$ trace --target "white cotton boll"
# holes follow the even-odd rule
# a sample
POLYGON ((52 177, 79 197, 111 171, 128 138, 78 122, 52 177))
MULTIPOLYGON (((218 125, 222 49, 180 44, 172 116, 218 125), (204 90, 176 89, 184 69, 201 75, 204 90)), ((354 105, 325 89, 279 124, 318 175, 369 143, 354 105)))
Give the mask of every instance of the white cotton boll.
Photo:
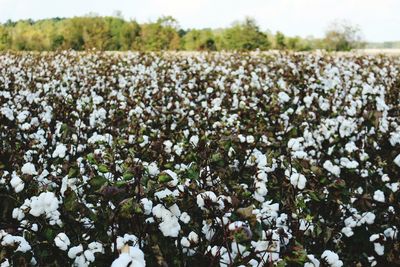
POLYGON ((373 224, 376 217, 374 213, 370 212, 367 212, 363 214, 363 217, 366 223, 370 225, 373 224))
POLYGON ((246 137, 241 134, 238 135, 239 140, 241 143, 245 143, 246 141, 246 137))
POLYGON ((177 218, 175 216, 165 217, 167 216, 163 217, 163 221, 159 224, 159 228, 163 234, 164 236, 177 237, 181 228, 177 218))
POLYGON ((381 256, 384 255, 384 245, 383 245, 379 243, 374 243, 374 249, 377 254, 381 256))
POLYGON ((391 228, 392 227, 385 229, 384 233, 385 237, 395 240, 397 236, 397 232, 398 232, 396 228, 397 227, 391 228))
POLYGON ((339 256, 335 253, 329 250, 325 250, 321 256, 321 259, 325 260, 325 262, 329 264, 332 267, 339 267, 343 266, 343 263, 340 259, 339 261, 339 256))
POLYGON ((68 237, 65 233, 59 233, 54 239, 55 245, 60 249, 64 251, 66 251, 67 250, 69 245, 70 245, 70 241, 68 237))
POLYGON ((345 237, 350 237, 354 235, 354 233, 351 227, 346 227, 342 228, 341 232, 345 235, 347 236, 345 237))
POLYGON ((338 177, 339 177, 341 171, 339 166, 333 165, 331 161, 329 160, 328 160, 324 162, 323 167, 329 172, 338 177))
POLYGON ((389 182, 390 180, 389 176, 387 174, 383 174, 381 178, 382 181, 385 182, 389 182))
POLYGON ((164 151, 169 154, 172 152, 173 143, 169 140, 167 140, 163 142, 164 146, 164 151))
POLYGON ((169 175, 172 179, 172 180, 167 182, 168 186, 173 187, 177 185, 178 183, 178 177, 176 173, 170 170, 165 170, 164 172, 169 175))
POLYGON ((281 103, 285 103, 289 101, 290 99, 289 95, 288 94, 284 92, 280 92, 278 95, 280 104, 281 103))
POLYGON ((209 242, 212 239, 215 233, 215 230, 211 228, 211 224, 209 224, 205 221, 203 219, 203 223, 202 232, 205 236, 205 237, 209 242))
POLYGON ((250 135, 246 137, 246 142, 250 144, 254 143, 255 141, 255 140, 254 136, 250 135))
POLYGON ((149 171, 150 176, 154 176, 153 177, 158 175, 160 173, 159 168, 158 168, 156 163, 154 162, 150 163, 147 167, 148 173, 149 171))
POLYGON ((192 231, 191 231, 188 236, 188 239, 192 242, 194 243, 198 243, 199 239, 198 235, 194 232, 192 231))
POLYGON ((189 143, 193 145, 195 147, 198 145, 199 139, 198 135, 194 135, 193 137, 192 135, 189 141, 189 143))
POLYGON ((190 247, 191 243, 190 245, 190 242, 187 237, 183 237, 180 242, 183 247, 190 247))
POLYGON ((187 212, 183 212, 180 217, 180 220, 186 224, 189 223, 189 222, 191 218, 188 214, 187 212))
POLYGON ((28 162, 29 163, 25 163, 21 169, 21 170, 23 174, 32 175, 37 175, 37 173, 35 167, 32 163, 28 162))
POLYGON ((58 158, 56 157, 63 158, 64 158, 67 150, 67 147, 63 144, 58 144, 52 155, 52 158, 58 158))
POLYGON ((319 267, 320 265, 320 261, 317 259, 316 259, 314 255, 307 255, 307 257, 309 261, 310 262, 305 263, 304 266, 305 267, 319 267))
POLYGON ((354 121, 350 120, 345 120, 340 124, 339 131, 340 137, 345 137, 349 136, 353 133, 356 128, 356 125, 354 121))
POLYGON ((28 111, 24 111, 20 112, 17 116, 17 119, 19 123, 23 123, 30 114, 30 112, 28 111))
POLYGON ((353 160, 352 161, 347 158, 342 157, 340 160, 340 165, 348 169, 354 169, 358 167, 359 165, 359 163, 357 161, 353 160))
POLYGON ((385 202, 385 197, 383 191, 379 190, 376 190, 374 193, 373 199, 379 202, 385 202))
POLYGON ((301 190, 304 189, 307 181, 304 175, 302 174, 296 173, 292 173, 291 178, 290 176, 290 181, 293 186, 296 187, 301 190))
POLYGON ((144 210, 144 214, 147 215, 151 214, 152 209, 153 205, 153 202, 150 200, 146 198, 142 198, 144 199, 141 199, 141 203, 143 206, 144 210))
POLYGON ((181 214, 181 212, 177 204, 173 204, 173 205, 169 207, 169 210, 174 216, 179 217, 181 214))
POLYGON ((15 118, 13 114, 13 110, 7 107, 4 107, 0 109, 1 112, 8 120, 13 121, 15 118))
POLYGON ((83 247, 82 245, 78 245, 78 246, 71 247, 68 252, 68 256, 69 258, 74 259, 76 258, 78 254, 83 252, 83 247))
POLYGON ((13 218, 19 220, 17 221, 21 221, 25 216, 25 213, 19 208, 14 208, 12 214, 12 216, 13 218))
POLYGON ((32 231, 37 232, 38 230, 38 225, 36 224, 32 224, 31 229, 32 231))
POLYGON ((394 163, 398 166, 400 167, 400 154, 399 155, 398 154, 394 160, 394 163))
POLYGON ((85 250, 84 255, 87 261, 92 262, 94 262, 95 261, 95 257, 93 252, 89 250, 85 250))
POLYGON ((114 260, 111 266, 112 267, 126 267, 130 265, 128 264, 132 264, 132 259, 128 253, 123 253, 115 260, 114 260))
POLYGON ((15 172, 13 172, 11 181, 10 182, 11 186, 13 187, 15 192, 17 193, 21 192, 24 188, 24 181, 18 176, 17 176, 15 172))
POLYGON ((207 199, 212 200, 210 201, 215 202, 217 201, 217 197, 214 192, 210 191, 206 191, 206 192, 201 193, 197 195, 197 204, 201 209, 205 209, 205 201, 203 200, 207 199))

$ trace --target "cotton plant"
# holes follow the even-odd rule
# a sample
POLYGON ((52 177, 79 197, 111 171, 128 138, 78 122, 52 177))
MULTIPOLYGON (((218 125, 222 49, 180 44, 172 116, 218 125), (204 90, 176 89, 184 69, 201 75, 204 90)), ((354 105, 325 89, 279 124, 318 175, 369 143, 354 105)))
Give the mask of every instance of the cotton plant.
POLYGON ((1 264, 14 266, 23 261, 27 265, 124 266, 187 265, 210 264, 246 266, 278 265, 332 266, 397 264, 391 255, 397 255, 398 217, 396 206, 400 185, 396 179, 400 169, 400 124, 397 114, 400 59, 385 56, 337 55, 322 53, 272 53, 260 54, 198 53, 189 55, 144 53, 104 54, 100 52, 61 51, 45 55, 5 53, 0 55, 0 199, 3 218, 0 224, 1 264))

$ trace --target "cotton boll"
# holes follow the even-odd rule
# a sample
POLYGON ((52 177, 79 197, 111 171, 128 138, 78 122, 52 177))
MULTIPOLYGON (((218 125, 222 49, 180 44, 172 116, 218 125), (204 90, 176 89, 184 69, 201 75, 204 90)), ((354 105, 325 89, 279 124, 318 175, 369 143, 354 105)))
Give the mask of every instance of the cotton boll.
POLYGON ((291 178, 290 176, 290 181, 293 186, 296 187, 301 190, 304 189, 307 181, 304 175, 302 174, 296 173, 292 173, 291 178))
POLYGON ((140 267, 145 267, 146 265, 146 261, 145 263, 143 251, 141 251, 137 246, 133 246, 135 247, 125 245, 122 249, 121 253, 117 259, 115 259, 111 265, 111 267, 125 267, 129 266, 140 267))
POLYGON ((187 237, 183 237, 180 242, 183 247, 189 247, 191 246, 190 242, 187 237))
POLYGON ((195 232, 191 231, 188 236, 188 238, 191 242, 196 243, 200 242, 199 241, 199 238, 197 234, 195 232))
POLYGON ((23 174, 32 175, 37 175, 37 173, 35 167, 32 163, 28 162, 29 163, 25 163, 21 169, 21 170, 23 174))
POLYGON ((197 146, 199 141, 199 137, 196 135, 192 136, 191 137, 189 140, 189 143, 193 145, 195 147, 197 146))
POLYGON ((74 259, 78 256, 77 255, 83 252, 83 247, 80 243, 80 245, 72 247, 68 250, 68 257, 72 259, 74 259))
POLYGON ((147 215, 151 214, 152 209, 153 205, 153 202, 150 200, 146 198, 142 198, 144 199, 140 199, 142 200, 140 201, 143 206, 144 210, 144 214, 147 215))
POLYGON ((212 202, 216 202, 217 201, 217 197, 214 192, 210 191, 206 191, 206 192, 201 193, 198 195, 197 196, 197 204, 201 209, 205 209, 205 199, 208 199, 212 201, 212 202))
POLYGON ((10 182, 11 186, 13 187, 15 192, 17 193, 21 192, 24 188, 24 181, 18 176, 17 176, 15 172, 13 172, 11 181, 10 182))
POLYGON ((329 172, 338 177, 339 177, 340 173, 341 172, 340 167, 337 166, 332 164, 333 163, 329 160, 328 160, 324 162, 323 167, 329 172))
POLYGON ((379 202, 385 202, 385 198, 384 193, 380 190, 376 190, 374 193, 373 199, 379 202))
POLYGON ((132 265, 132 259, 128 253, 121 253, 119 257, 115 260, 113 262, 111 266, 112 267, 126 267, 132 265))
POLYGON ((67 147, 63 144, 58 144, 52 155, 53 158, 58 158, 56 157, 63 158, 64 158, 67 150, 67 147))
POLYGON ((394 160, 394 163, 398 166, 400 167, 400 154, 399 155, 398 154, 394 160))
POLYGON ((70 245, 70 241, 68 237, 65 233, 59 233, 54 239, 54 241, 57 247, 62 250, 66 251, 67 250, 69 245, 70 245))
POLYGON ((150 163, 147 167, 148 171, 150 175, 151 176, 153 177, 158 175, 160 173, 159 168, 158 168, 156 163, 154 162, 150 163))
POLYGON ((186 224, 189 223, 189 222, 191 218, 188 214, 187 212, 183 212, 180 217, 180 220, 186 224))
POLYGON ((255 140, 254 136, 250 135, 246 137, 246 142, 250 144, 254 143, 255 141, 255 140))
POLYGON ((343 263, 340 259, 339 261, 339 256, 335 253, 329 250, 325 250, 321 256, 321 260, 322 259, 332 267, 339 267, 343 266, 343 263))
POLYGON ((278 96, 280 104, 281 103, 285 103, 289 101, 290 99, 289 95, 287 93, 283 92, 279 92, 278 96))

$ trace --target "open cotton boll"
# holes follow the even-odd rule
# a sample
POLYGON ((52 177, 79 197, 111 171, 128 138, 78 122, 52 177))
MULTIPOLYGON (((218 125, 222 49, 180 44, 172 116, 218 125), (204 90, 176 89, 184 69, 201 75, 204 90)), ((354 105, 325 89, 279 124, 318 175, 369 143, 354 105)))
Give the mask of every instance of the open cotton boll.
POLYGON ((214 192, 210 191, 206 191, 206 192, 201 193, 197 195, 197 205, 198 205, 200 209, 205 209, 205 199, 208 199, 212 201, 210 202, 217 202, 217 197, 214 192))
POLYGON ((77 255, 83 252, 83 247, 80 243, 80 245, 76 246, 70 248, 68 252, 68 257, 72 259, 74 259, 78 256, 77 255))
POLYGON ((301 190, 304 189, 307 181, 304 175, 302 174, 296 173, 292 173, 292 175, 290 177, 290 181, 293 186, 296 187, 301 190))
POLYGON ((59 233, 54 239, 54 241, 57 247, 62 250, 66 251, 67 250, 69 245, 70 245, 70 241, 68 237, 65 233, 59 233))
POLYGON ((193 145, 195 147, 198 145, 199 139, 198 135, 194 135, 189 139, 189 143, 193 145))
POLYGON ((321 259, 325 260, 326 263, 329 264, 330 267, 339 267, 343 266, 343 263, 340 259, 339 261, 339 256, 335 253, 334 252, 329 250, 325 250, 321 256, 321 259))
POLYGON ((121 249, 121 253, 118 258, 114 260, 111 266, 112 267, 129 267, 127 266, 136 267, 145 267, 146 265, 144 258, 144 253, 136 246, 130 246, 126 245, 121 249))
POLYGON ((37 172, 35 168, 35 165, 31 164, 33 163, 27 162, 29 163, 25 163, 21 169, 21 170, 23 174, 32 175, 37 175, 37 172))
POLYGON ((331 173, 337 177, 339 177, 339 176, 341 172, 340 167, 335 165, 333 165, 333 163, 329 160, 328 160, 324 162, 323 166, 327 171, 331 173))
POLYGON ((394 160, 394 162, 399 168, 400 166, 400 154, 399 155, 398 154, 394 160))
POLYGON ((147 215, 151 214, 152 209, 153 205, 153 202, 150 200, 146 198, 141 199, 140 201, 143 206, 144 210, 144 214, 147 215))
POLYGON ((159 174, 160 173, 159 168, 158 168, 156 163, 154 162, 150 163, 147 167, 148 173, 149 171, 150 176, 154 176, 153 177, 159 174))
POLYGON ((385 236, 381 234, 374 234, 370 236, 370 242, 373 242, 374 244, 374 249, 377 254, 381 256, 384 255, 384 246, 381 242, 386 240, 385 236))
POLYGON ((354 169, 358 167, 359 165, 359 163, 358 162, 354 160, 350 160, 347 158, 342 157, 340 160, 340 165, 348 169, 354 169))
POLYGON ((383 191, 379 190, 377 190, 374 192, 373 199, 379 202, 385 202, 385 197, 383 191))
POLYGON ((21 192, 24 188, 24 181, 18 176, 17 176, 15 172, 13 172, 11 181, 10 182, 11 186, 13 187, 15 192, 17 193, 21 192))
POLYGON ((285 103, 289 101, 290 99, 289 95, 288 94, 284 92, 280 92, 278 95, 280 104, 281 103, 285 103))
POLYGON ((67 147, 63 144, 58 144, 52 155, 52 158, 58 158, 56 157, 63 158, 64 158, 67 150, 67 147))

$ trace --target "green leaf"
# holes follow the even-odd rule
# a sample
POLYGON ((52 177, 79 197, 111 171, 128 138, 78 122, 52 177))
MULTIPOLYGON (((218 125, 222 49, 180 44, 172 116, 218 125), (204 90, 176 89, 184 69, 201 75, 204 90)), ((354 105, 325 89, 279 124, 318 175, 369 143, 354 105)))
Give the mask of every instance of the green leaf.
POLYGON ((94 164, 96 164, 96 161, 93 153, 89 153, 86 157, 86 159, 87 159, 89 163, 94 164))
POLYGON ((164 183, 168 182, 172 180, 172 177, 170 175, 163 173, 161 173, 158 178, 158 180, 160 183, 164 183))
POLYGON ((133 180, 131 179, 135 176, 130 172, 125 172, 123 175, 123 179, 126 180, 133 180))
POLYGON ((72 167, 69 169, 68 176, 69 177, 76 177, 79 173, 79 169, 76 167, 72 167))
POLYGON ((97 176, 93 177, 93 178, 89 180, 89 184, 95 189, 93 190, 97 190, 100 189, 103 185, 107 183, 108 181, 105 177, 101 176, 97 176))
POLYGON ((98 166, 98 171, 102 173, 106 173, 110 171, 109 170, 108 168, 105 164, 101 164, 99 165, 98 166))
POLYGON ((188 168, 187 175, 190 180, 198 180, 199 178, 199 174, 200 174, 198 169, 196 165, 192 165, 189 169, 188 168))

